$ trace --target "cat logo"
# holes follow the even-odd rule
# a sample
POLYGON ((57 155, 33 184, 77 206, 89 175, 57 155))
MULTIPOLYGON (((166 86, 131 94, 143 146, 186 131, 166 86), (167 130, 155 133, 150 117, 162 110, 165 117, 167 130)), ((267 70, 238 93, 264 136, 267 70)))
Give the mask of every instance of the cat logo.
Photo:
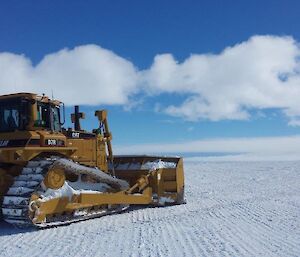
POLYGON ((7 147, 9 143, 9 140, 0 140, 0 147, 7 147))
POLYGON ((72 138, 80 138, 80 133, 78 132, 72 132, 72 138))
POLYGON ((48 139, 47 141, 47 145, 52 146, 56 146, 57 144, 57 140, 55 139, 48 139))

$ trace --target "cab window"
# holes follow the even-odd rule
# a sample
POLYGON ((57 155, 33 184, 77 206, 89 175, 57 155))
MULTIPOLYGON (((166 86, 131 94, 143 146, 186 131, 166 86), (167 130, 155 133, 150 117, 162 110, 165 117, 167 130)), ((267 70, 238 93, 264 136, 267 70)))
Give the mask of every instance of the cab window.
POLYGON ((35 126, 40 127, 48 128, 50 127, 49 118, 50 120, 49 107, 47 104, 41 103, 37 103, 37 120, 35 122, 35 126))
POLYGON ((0 132, 7 132, 16 130, 20 130, 24 129, 23 118, 26 107, 22 108, 22 106, 20 102, 20 99, 12 99, 14 100, 10 100, 2 101, 0 103, 0 132))
POLYGON ((59 131, 61 130, 60 119, 60 115, 59 108, 55 107, 51 107, 52 114, 53 120, 53 130, 55 131, 59 131))
POLYGON ((51 130, 56 131, 60 131, 61 129, 59 108, 55 106, 50 106, 50 104, 49 104, 38 102, 37 105, 37 119, 35 122, 35 126, 38 127, 42 127, 51 130))

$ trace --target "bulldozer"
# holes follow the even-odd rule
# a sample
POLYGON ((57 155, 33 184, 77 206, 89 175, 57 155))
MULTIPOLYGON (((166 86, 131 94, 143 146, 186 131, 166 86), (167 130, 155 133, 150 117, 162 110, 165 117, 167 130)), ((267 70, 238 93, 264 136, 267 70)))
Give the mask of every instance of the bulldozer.
POLYGON ((97 123, 96 128, 89 132, 81 128, 80 120, 86 118, 77 105, 71 117, 73 128, 64 128, 66 118, 64 103, 46 96, 32 93, 15 93, 0 96, 0 187, 1 219, 16 226, 32 226, 40 228, 62 225, 124 211, 134 205, 143 206, 160 206, 180 204, 185 203, 184 194, 184 182, 183 159, 179 157, 172 157, 137 155, 118 156, 113 154, 112 145, 112 135, 109 129, 107 115, 107 110, 95 110, 95 117, 97 123))

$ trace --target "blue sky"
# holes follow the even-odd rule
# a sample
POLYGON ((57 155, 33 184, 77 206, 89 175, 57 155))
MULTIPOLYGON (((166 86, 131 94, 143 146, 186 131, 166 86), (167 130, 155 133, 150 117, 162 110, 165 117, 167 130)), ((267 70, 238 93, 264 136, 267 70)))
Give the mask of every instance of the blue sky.
MULTIPOLYGON (((133 69, 137 70, 138 75, 146 73, 155 65, 155 56, 162 55, 158 67, 172 62, 169 57, 162 54, 171 54, 178 65, 179 70, 187 70, 182 64, 192 56, 201 55, 205 59, 212 55, 216 55, 209 67, 222 67, 223 61, 219 61, 224 49, 232 46, 235 54, 239 50, 234 46, 246 42, 245 56, 259 45, 278 45, 278 50, 284 50, 281 56, 274 60, 278 61, 297 49, 300 40, 299 19, 300 1, 91 1, 0 1, 0 53, 12 53, 16 58, 29 60, 31 67, 37 66, 49 54, 55 54, 65 48, 72 54, 73 47, 95 45, 100 49, 88 47, 83 52, 89 53, 95 50, 101 56, 107 50, 127 61, 131 64, 120 63, 120 67, 127 67, 125 74, 133 74, 133 69), (291 51, 286 55, 284 47, 291 47, 291 51), (250 40, 259 34, 262 38, 250 40), (289 41, 285 36, 292 38, 293 42, 289 41)), ((109 117, 115 145, 122 145, 158 143, 181 143, 204 139, 227 138, 279 137, 299 134, 297 105, 282 101, 276 95, 270 100, 255 102, 248 99, 243 102, 235 100, 227 104, 235 110, 229 113, 220 113, 219 100, 214 98, 211 92, 206 95, 197 89, 197 82, 190 91, 185 89, 189 84, 168 88, 177 82, 170 80, 168 85, 162 84, 156 93, 155 73, 143 77, 142 89, 132 89, 131 81, 123 84, 130 89, 121 92, 129 92, 125 100, 105 99, 109 86, 99 90, 93 94, 102 99, 97 102, 83 101, 82 110, 86 112, 88 118, 84 123, 89 130, 97 125, 93 115, 93 110, 101 108, 109 108, 109 117), (200 110, 197 114, 186 113, 187 108, 202 108, 193 102, 194 97, 197 104, 203 98, 203 108, 217 109, 213 112, 209 110, 204 113, 200 110), (193 101, 191 105, 182 106, 185 101, 193 101), (283 111, 287 109, 288 114, 283 111)), ((67 91, 76 98, 89 90, 88 85, 82 85, 82 89, 69 85, 70 90, 65 90, 65 95, 58 93, 55 87, 54 95, 66 100, 67 104, 74 104, 67 96, 67 91)), ((2 86, 0 81, 1 93, 7 93, 4 84, 11 89, 27 91, 32 88, 30 82, 19 85, 8 85, 7 79, 2 86)), ((51 91, 49 85, 57 80, 47 77, 44 72, 40 77, 46 82, 37 87, 39 93, 51 91)), ((282 59, 292 68, 286 72, 282 67, 279 71, 295 77, 299 74, 295 71, 300 63, 290 64, 290 59, 282 59)), ((225 75, 221 74, 213 86, 216 94, 220 82, 225 75)), ((259 66, 255 61, 255 56, 246 58, 255 66, 259 66)), ((228 81, 232 81, 239 75, 232 72, 228 81)), ((61 74, 59 83, 68 82, 61 74)), ((50 61, 46 60, 41 66, 45 67, 50 61)), ((289 98, 292 91, 286 94, 285 99, 289 98)), ((299 52, 291 57, 299 58, 299 52)), ((81 75, 80 81, 86 81, 81 75)), ((204 82, 210 84, 210 78, 204 82)), ((68 114, 72 110, 68 106, 68 114)), ((294 90, 294 84, 289 85, 294 90)), ((273 54, 267 53, 267 57, 273 54)), ((264 94, 269 91, 263 90, 264 94)))

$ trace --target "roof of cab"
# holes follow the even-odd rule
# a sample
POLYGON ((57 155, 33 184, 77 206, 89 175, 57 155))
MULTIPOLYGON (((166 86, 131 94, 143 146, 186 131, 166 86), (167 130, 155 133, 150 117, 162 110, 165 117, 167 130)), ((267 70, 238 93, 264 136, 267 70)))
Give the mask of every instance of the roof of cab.
POLYGON ((2 95, 0 96, 0 100, 13 99, 11 98, 25 97, 30 99, 34 99, 38 101, 45 102, 47 103, 50 102, 56 105, 60 105, 62 102, 53 99, 53 100, 46 96, 45 95, 41 96, 38 95, 34 93, 20 92, 21 93, 17 93, 2 95))

